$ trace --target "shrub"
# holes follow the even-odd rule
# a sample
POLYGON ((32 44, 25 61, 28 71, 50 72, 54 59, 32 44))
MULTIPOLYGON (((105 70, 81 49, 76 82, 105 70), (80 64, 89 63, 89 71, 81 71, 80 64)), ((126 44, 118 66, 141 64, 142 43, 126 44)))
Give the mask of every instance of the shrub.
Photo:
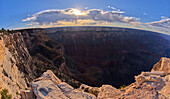
POLYGON ((20 93, 18 92, 16 92, 16 95, 20 95, 20 93))
POLYGON ((1 93, 1 99, 12 99, 12 95, 8 95, 8 90, 7 89, 3 89, 0 93, 1 93))
POLYGON ((166 74, 169 75, 170 75, 170 71, 169 73, 166 74))
POLYGON ((8 77, 8 76, 7 72, 3 69, 2 73, 6 76, 8 77))
POLYGON ((126 87, 126 85, 122 85, 118 88, 121 89, 126 87))

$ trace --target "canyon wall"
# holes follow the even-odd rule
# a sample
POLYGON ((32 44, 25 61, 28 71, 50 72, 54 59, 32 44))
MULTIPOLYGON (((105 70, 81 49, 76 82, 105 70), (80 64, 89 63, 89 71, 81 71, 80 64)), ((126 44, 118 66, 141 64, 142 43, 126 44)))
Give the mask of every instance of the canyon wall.
POLYGON ((26 47, 22 36, 21 33, 14 33, 16 34, 12 34, 0 36, 1 40, 0 38, 0 88, 1 90, 6 89, 10 92, 8 93, 11 94, 14 99, 14 97, 16 98, 21 96, 16 94, 19 93, 20 93, 21 90, 24 90, 28 88, 29 86, 29 81, 32 81, 34 78, 33 74, 31 70, 32 63, 32 59, 26 47))

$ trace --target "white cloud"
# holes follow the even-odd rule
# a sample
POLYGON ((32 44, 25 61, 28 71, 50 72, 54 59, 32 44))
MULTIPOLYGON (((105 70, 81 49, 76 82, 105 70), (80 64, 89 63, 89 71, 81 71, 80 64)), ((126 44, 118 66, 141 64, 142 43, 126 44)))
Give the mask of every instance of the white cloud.
MULTIPOLYGON (((55 23, 55 24, 60 21, 69 22, 73 22, 77 21, 77 16, 80 21, 81 20, 93 20, 93 24, 98 21, 108 22, 113 23, 115 22, 126 23, 133 25, 135 25, 141 22, 138 22, 138 19, 133 17, 127 17, 122 16, 123 12, 124 14, 125 12, 119 10, 110 11, 106 11, 99 9, 93 9, 78 11, 77 10, 79 10, 74 8, 68 8, 70 9, 57 10, 55 9, 42 11, 35 14, 30 17, 27 18, 21 21, 37 22, 39 25, 50 24, 55 23), (75 13, 76 10, 77 12, 79 14, 77 15, 75 13)), ((113 7, 111 7, 109 8, 115 9, 117 9, 113 7)))
POLYGON ((31 17, 21 20, 23 21, 26 22, 24 21, 36 20, 36 17, 34 16, 32 17, 31 17))
POLYGON ((111 8, 111 6, 106 6, 109 8, 111 8))
POLYGON ((149 26, 159 27, 167 29, 170 29, 170 18, 167 18, 163 16, 160 18, 163 18, 159 21, 158 21, 147 23, 149 26))
POLYGON ((111 7, 111 9, 116 10, 116 8, 115 7, 111 7))

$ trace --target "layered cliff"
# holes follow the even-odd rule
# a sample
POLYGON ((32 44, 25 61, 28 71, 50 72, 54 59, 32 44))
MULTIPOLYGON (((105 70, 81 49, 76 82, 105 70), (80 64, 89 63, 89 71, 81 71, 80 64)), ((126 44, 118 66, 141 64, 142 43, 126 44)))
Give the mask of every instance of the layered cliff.
POLYGON ((0 88, 1 90, 6 89, 8 90, 9 94, 11 94, 13 98, 20 97, 20 95, 18 95, 20 92, 20 90, 24 90, 29 87, 29 81, 33 81, 31 80, 35 78, 34 77, 33 74, 31 70, 31 66, 33 65, 32 59, 26 47, 22 36, 21 33, 14 33, 16 34, 12 34, 0 36, 1 40, 0 38, 0 88))
POLYGON ((65 52, 64 48, 62 44, 49 38, 45 29, 23 29, 25 30, 20 30, 21 34, 22 34, 25 41, 25 43, 31 56, 32 56, 32 60, 34 61, 34 65, 32 67, 32 71, 34 71, 34 75, 37 77, 39 77, 47 70, 52 70, 53 73, 63 81, 65 81, 71 85, 75 87, 79 87, 81 83, 80 82, 73 79, 72 77, 66 75, 70 75, 69 74, 68 66, 66 66, 65 52))

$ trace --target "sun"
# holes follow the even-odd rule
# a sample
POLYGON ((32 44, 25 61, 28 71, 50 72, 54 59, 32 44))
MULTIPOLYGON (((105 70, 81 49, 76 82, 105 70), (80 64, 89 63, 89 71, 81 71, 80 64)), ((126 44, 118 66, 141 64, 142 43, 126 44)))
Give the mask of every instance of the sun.
POLYGON ((83 14, 80 10, 76 9, 74 9, 73 12, 75 15, 83 15, 83 14))

